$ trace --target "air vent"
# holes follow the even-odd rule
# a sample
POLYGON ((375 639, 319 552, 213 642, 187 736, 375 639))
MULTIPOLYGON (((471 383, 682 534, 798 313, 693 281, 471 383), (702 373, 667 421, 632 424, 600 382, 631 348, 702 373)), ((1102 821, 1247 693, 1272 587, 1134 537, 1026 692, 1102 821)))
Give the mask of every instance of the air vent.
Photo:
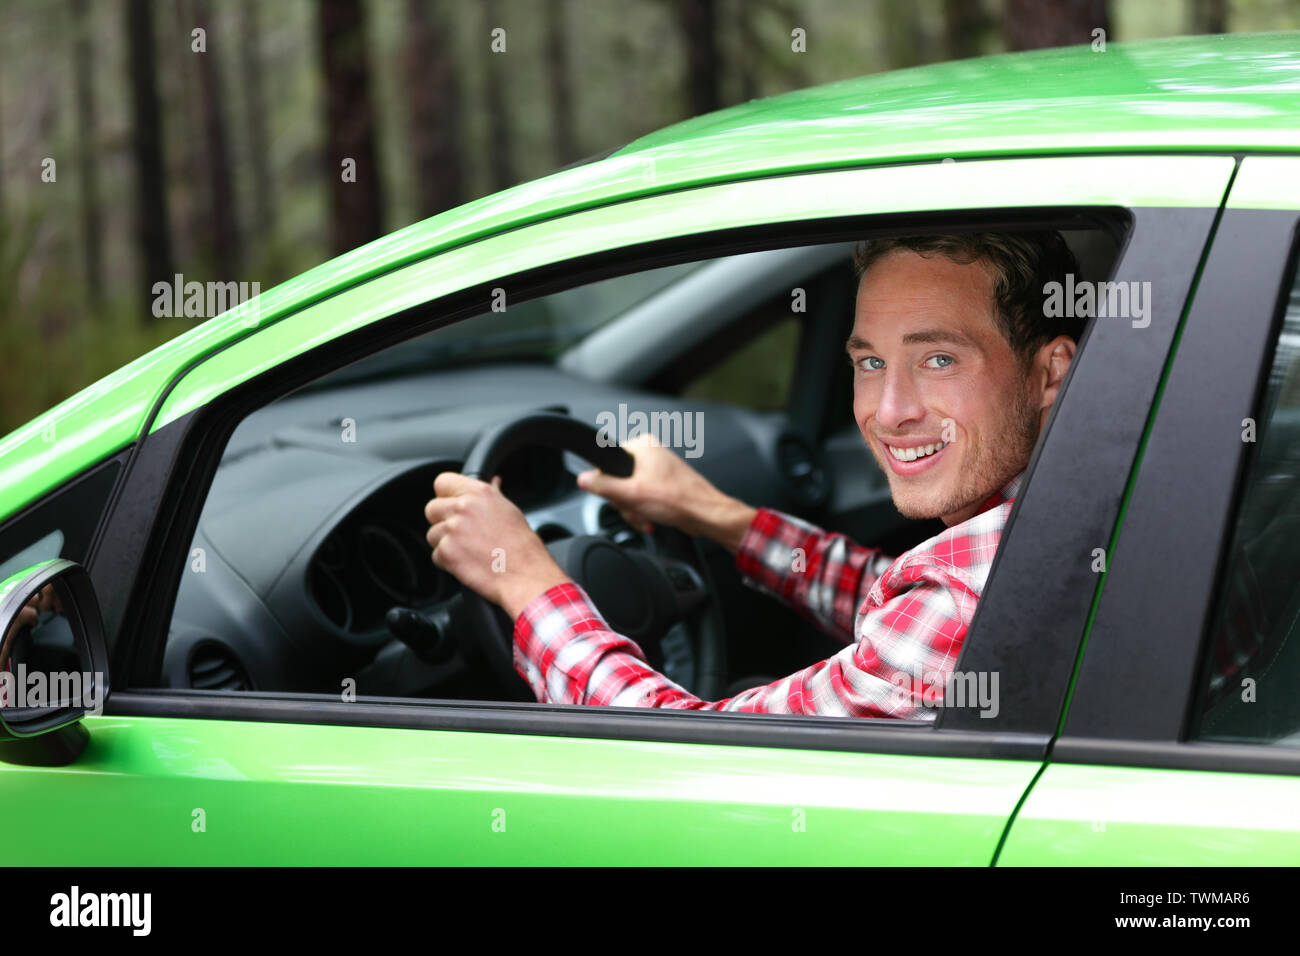
POLYGON ((252 690, 253 686, 237 657, 232 650, 220 642, 210 640, 201 642, 191 651, 188 668, 189 686, 194 689, 207 690, 239 691, 252 690))
POLYGON ((804 505, 812 507, 821 505, 827 499, 828 485, 826 473, 816 459, 814 451, 800 438, 787 434, 779 440, 776 451, 778 466, 782 475, 804 505))

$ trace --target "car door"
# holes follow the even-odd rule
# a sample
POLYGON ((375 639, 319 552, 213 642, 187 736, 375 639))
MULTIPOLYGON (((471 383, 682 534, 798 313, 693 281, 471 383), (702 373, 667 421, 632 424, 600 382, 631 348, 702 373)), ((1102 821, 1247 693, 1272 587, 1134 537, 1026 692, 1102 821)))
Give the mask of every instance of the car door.
POLYGON ((1169 865, 1295 865, 1300 860, 1300 751, 1295 731, 1300 728, 1297 616, 1296 453, 1295 337, 1300 330, 1300 292, 1296 270, 1300 201, 1300 158, 1251 156, 1241 160, 1126 499, 1124 522, 1109 546, 1108 566, 1059 739, 1011 829, 998 864, 1169 865))
POLYGON ((762 863, 989 864, 1015 808, 1044 764, 1097 586, 1086 560, 1098 540, 1109 540, 1155 390, 1234 164, 1228 156, 1094 156, 939 162, 777 176, 652 196, 529 224, 388 272, 253 331, 188 369, 167 389, 128 465, 89 562, 111 643, 114 691, 102 716, 88 719, 90 747, 68 767, 0 767, 10 812, 29 824, 5 842, 8 863, 762 863), (344 699, 328 695, 160 690, 161 647, 197 517, 226 438, 246 413, 313 378, 394 342, 485 308, 499 288, 518 299, 599 275, 696 256, 918 228, 1118 222, 1126 244, 1115 279, 1151 282, 1156 290, 1146 336, 1093 326, 1037 451, 957 669, 1000 676, 1001 694, 992 708, 945 709, 934 722, 668 712, 469 701, 344 699))

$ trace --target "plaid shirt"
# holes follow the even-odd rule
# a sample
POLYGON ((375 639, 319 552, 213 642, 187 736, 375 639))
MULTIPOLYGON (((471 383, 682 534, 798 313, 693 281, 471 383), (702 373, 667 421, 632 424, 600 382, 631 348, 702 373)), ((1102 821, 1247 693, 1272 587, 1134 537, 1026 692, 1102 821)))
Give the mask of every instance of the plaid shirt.
POLYGON ((781 599, 847 645, 843 650, 792 675, 714 703, 701 700, 648 666, 636 643, 612 631, 581 587, 573 582, 555 586, 530 602, 515 621, 514 665, 542 702, 840 716, 893 717, 932 720, 947 678, 954 668, 1023 475, 1018 475, 986 502, 978 515, 946 530, 895 559, 775 511, 761 508, 742 540, 736 563, 749 585, 781 599))

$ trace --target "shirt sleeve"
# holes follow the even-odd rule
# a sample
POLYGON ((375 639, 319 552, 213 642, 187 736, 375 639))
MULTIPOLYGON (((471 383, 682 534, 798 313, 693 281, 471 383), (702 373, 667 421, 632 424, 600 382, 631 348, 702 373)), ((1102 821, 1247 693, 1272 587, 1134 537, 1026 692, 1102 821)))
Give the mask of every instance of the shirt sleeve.
POLYGON ((842 534, 826 532, 796 518, 768 509, 760 509, 742 540, 736 558, 737 566, 749 585, 781 600, 824 631, 845 643, 853 642, 855 618, 875 582, 894 560, 879 549, 859 546, 842 534))
POLYGON ((716 702, 703 701, 650 667, 636 643, 612 631, 581 587, 573 583, 559 584, 531 601, 516 620, 514 657, 517 668, 541 702, 771 713, 932 719, 958 654, 978 598, 961 577, 929 564, 895 569, 898 587, 886 601, 875 591, 876 602, 863 610, 858 640, 833 656, 782 679, 716 702))

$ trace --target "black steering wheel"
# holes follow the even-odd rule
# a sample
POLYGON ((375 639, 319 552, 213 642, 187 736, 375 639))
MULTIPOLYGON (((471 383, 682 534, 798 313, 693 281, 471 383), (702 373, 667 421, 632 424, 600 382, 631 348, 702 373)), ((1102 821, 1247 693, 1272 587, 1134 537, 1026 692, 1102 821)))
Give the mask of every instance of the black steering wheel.
MULTIPOLYGON (((693 652, 694 680, 688 690, 706 700, 716 699, 723 686, 725 671, 725 627, 706 564, 693 539, 676 529, 656 527, 651 548, 621 547, 605 536, 584 535, 551 542, 546 546, 563 570, 587 592, 613 630, 637 642, 655 668, 664 666, 660 641, 674 624, 684 623, 693 652)), ((530 413, 490 429, 477 440, 463 464, 462 474, 489 482, 510 454, 525 446, 539 446, 571 452, 612 476, 627 477, 633 473, 634 458, 622 448, 600 443, 597 429, 569 416, 552 413, 530 413)), ((464 587, 461 632, 467 632, 503 684, 520 700, 536 699, 513 665, 513 623, 503 610, 464 587)))

